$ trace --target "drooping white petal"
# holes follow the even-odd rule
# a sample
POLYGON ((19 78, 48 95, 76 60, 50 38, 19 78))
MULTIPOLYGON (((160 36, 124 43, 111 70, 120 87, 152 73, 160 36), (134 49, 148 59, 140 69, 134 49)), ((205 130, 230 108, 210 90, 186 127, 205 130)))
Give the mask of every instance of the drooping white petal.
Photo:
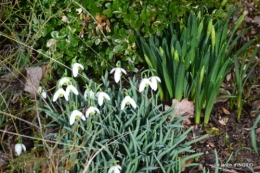
POLYGON ((84 68, 82 64, 78 63, 74 63, 72 66, 72 70, 74 78, 75 77, 77 77, 79 70, 79 69, 83 70, 84 68))
POLYGON ((151 85, 150 85, 153 90, 156 91, 158 87, 157 85, 157 81, 161 83, 161 81, 159 77, 157 76, 153 76, 149 78, 151 82, 151 85))
POLYGON ((38 90, 37 92, 42 95, 40 96, 45 99, 46 97, 47 99, 47 94, 44 89, 40 86, 39 85, 38 90))
POLYGON ((143 78, 140 83, 139 88, 139 92, 145 91, 144 90, 144 88, 149 85, 152 86, 152 84, 148 78, 143 78))
POLYGON ((110 100, 110 98, 108 94, 104 92, 99 92, 96 94, 98 98, 98 103, 101 107, 103 105, 104 99, 104 98, 108 100, 110 100))
POLYGON ((15 145, 15 151, 17 156, 19 156, 22 152, 22 150, 26 151, 26 148, 24 144, 18 143, 16 144, 15 145))
POLYGON ((78 111, 79 110, 76 110, 72 111, 72 112, 70 116, 70 125, 74 124, 76 118, 81 118, 84 122, 86 120, 85 117, 82 112, 78 111))
POLYGON ((88 108, 85 115, 86 115, 86 117, 87 119, 90 114, 95 114, 97 112, 99 115, 100 113, 99 109, 93 106, 92 106, 88 108))
POLYGON ((122 68, 116 67, 118 68, 113 68, 110 73, 113 73, 114 71, 114 78, 116 83, 118 83, 121 78, 121 74, 122 76, 121 72, 125 73, 126 75, 126 71, 122 68))
POLYGON ((67 85, 71 84, 70 78, 66 77, 62 77, 59 81, 58 83, 58 87, 62 87, 63 85, 67 85))
POLYGON ((108 173, 120 173, 121 170, 121 166, 119 165, 114 165, 116 166, 111 166, 109 170, 108 169, 108 173))
POLYGON ((77 89, 72 85, 68 85, 66 89, 66 92, 68 96, 70 92, 72 92, 76 95, 78 95, 79 94, 77 89))
POLYGON ((126 96, 123 100, 121 104, 121 109, 122 111, 125 107, 125 105, 130 105, 131 103, 131 106, 135 109, 136 108, 136 104, 134 100, 129 96, 126 96))
POLYGON ((96 98, 95 97, 95 95, 93 91, 88 89, 86 89, 84 93, 84 97, 86 101, 88 96, 89 97, 92 99, 96 98))
POLYGON ((55 102, 59 97, 63 97, 63 95, 68 102, 68 96, 66 92, 63 88, 59 88, 55 93, 53 97, 53 102, 55 102))

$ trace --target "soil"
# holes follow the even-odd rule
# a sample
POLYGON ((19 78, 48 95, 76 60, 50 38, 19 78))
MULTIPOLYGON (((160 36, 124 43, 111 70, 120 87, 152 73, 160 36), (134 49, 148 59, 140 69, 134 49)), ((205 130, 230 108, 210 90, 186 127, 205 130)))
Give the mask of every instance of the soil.
MULTIPOLYGON (((208 133, 209 135, 203 140, 194 144, 193 143, 193 148, 196 152, 200 152, 205 153, 199 159, 200 167, 191 167, 183 172, 201 172, 200 170, 204 167, 212 173, 218 165, 220 170, 224 172, 230 172, 234 173, 239 172, 251 172, 246 166, 251 167, 255 172, 260 171, 260 157, 253 149, 251 140, 250 136, 250 132, 253 125, 255 123, 256 117, 249 116, 251 114, 244 113, 241 119, 238 121, 236 112, 232 112, 226 116, 222 111, 224 105, 215 105, 212 116, 211 116, 209 125, 206 127, 201 126, 203 125, 194 126, 193 134, 190 134, 189 138, 191 139, 197 136, 208 133), (216 161, 215 150, 218 156, 218 160, 219 164, 216 166, 216 161)), ((260 123, 255 130, 256 132, 256 138, 257 146, 260 146, 260 123)), ((259 154, 260 153, 260 149, 258 149, 259 154)))

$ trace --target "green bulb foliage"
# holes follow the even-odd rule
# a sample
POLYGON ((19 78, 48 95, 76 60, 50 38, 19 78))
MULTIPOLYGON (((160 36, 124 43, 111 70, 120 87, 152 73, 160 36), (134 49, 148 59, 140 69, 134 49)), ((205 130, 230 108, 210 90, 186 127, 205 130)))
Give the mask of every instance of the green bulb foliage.
POLYGON ((150 68, 156 70, 155 75, 159 76, 162 79, 160 95, 161 100, 165 102, 170 102, 171 99, 177 98, 179 101, 186 98, 195 102, 195 122, 200 124, 200 115, 203 108, 205 108, 204 124, 207 125, 209 120, 210 114, 215 101, 219 92, 220 87, 230 69, 233 60, 250 46, 253 44, 254 40, 248 42, 237 50, 235 54, 232 53, 233 49, 239 38, 249 30, 248 28, 235 35, 236 31, 243 19, 243 15, 237 20, 236 27, 230 32, 228 31, 229 27, 228 19, 230 18, 235 11, 233 11, 228 15, 226 19, 212 18, 211 15, 202 15, 201 11, 195 13, 191 12, 189 16, 184 23, 180 23, 170 24, 168 28, 161 32, 148 38, 141 37, 137 43, 143 54, 144 59, 150 68))

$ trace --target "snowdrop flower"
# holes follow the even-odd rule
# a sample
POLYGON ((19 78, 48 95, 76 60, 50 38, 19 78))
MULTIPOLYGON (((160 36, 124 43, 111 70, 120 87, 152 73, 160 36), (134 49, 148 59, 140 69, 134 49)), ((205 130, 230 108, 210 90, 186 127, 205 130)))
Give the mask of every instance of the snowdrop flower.
POLYGON ((150 85, 153 90, 156 91, 158 86, 157 85, 157 81, 161 83, 161 82, 160 78, 156 76, 153 76, 148 79, 150 80, 152 85, 150 85))
POLYGON ((45 99, 46 97, 47 99, 47 94, 44 89, 40 86, 39 85, 38 90, 37 92, 42 95, 40 96, 45 99))
POLYGON ((116 165, 115 166, 111 166, 109 170, 108 169, 108 173, 120 173, 121 167, 122 166, 116 165))
POLYGON ((147 87, 149 84, 152 89, 152 82, 149 82, 151 81, 147 78, 143 78, 141 81, 140 85, 139 86, 139 92, 142 92, 146 86, 147 87))
POLYGON ((66 92, 68 96, 70 92, 72 92, 76 95, 78 95, 79 94, 77 89, 72 85, 68 85, 66 89, 66 92))
POLYGON ((64 89, 63 88, 59 88, 55 93, 53 98, 53 102, 55 102, 59 97, 63 97, 63 95, 68 102, 68 95, 64 89))
POLYGON ((66 77, 62 77, 59 81, 58 83, 58 87, 62 87, 64 85, 70 85, 71 83, 70 78, 66 77))
POLYGON ((98 103, 101 107, 103 104, 104 99, 110 100, 110 98, 108 94, 104 92, 99 92, 95 95, 98 97, 98 103))
POLYGON ((117 67, 118 68, 113 68, 110 73, 110 74, 114 72, 114 78, 116 83, 118 83, 121 77, 123 71, 124 74, 126 74, 126 72, 123 68, 117 67))
POLYGON ((26 151, 26 149, 25 145, 21 143, 17 143, 16 145, 15 143, 15 151, 17 156, 19 156, 22 152, 22 150, 26 151))
POLYGON ((80 69, 83 70, 84 69, 83 65, 78 63, 74 63, 72 66, 72 70, 74 78, 75 76, 76 78, 80 69))
POLYGON ((72 112, 70 116, 70 125, 74 124, 75 120, 75 119, 80 118, 84 121, 86 120, 85 117, 82 112, 78 111, 79 110, 76 110, 72 111, 72 112))
POLYGON ((100 112, 98 108, 92 106, 88 108, 86 112, 86 117, 87 119, 89 115, 93 115, 97 112, 99 115, 100 113, 100 112))
POLYGON ((86 101, 88 96, 92 99, 96 98, 95 97, 95 95, 93 91, 88 89, 86 89, 84 93, 84 97, 86 101))
POLYGON ((121 110, 123 110, 124 109, 126 104, 128 105, 132 104, 130 105, 135 109, 136 108, 136 104, 134 100, 129 96, 126 96, 123 100, 121 104, 121 110))

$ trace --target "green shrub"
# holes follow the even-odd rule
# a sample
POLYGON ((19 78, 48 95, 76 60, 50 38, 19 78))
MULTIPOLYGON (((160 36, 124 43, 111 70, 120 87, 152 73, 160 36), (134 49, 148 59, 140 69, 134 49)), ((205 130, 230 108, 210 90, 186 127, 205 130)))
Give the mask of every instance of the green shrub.
MULTIPOLYGON (((229 27, 228 20, 224 20, 214 19, 209 15, 202 16, 200 11, 198 14, 191 13, 188 18, 184 26, 180 23, 172 24, 165 30, 156 35, 152 36, 147 39, 141 37, 138 43, 138 45, 141 49, 146 62, 151 69, 155 69, 155 75, 159 76, 162 80, 160 97, 163 101, 167 102, 176 97, 179 101, 184 98, 188 98, 195 102, 195 122, 200 124, 200 115, 203 107, 205 109, 204 124, 207 125, 209 120, 210 114, 215 101, 219 92, 220 87, 225 78, 226 74, 230 71, 230 66, 235 57, 239 56, 244 51, 255 41, 253 39, 237 50, 235 54, 232 53, 233 48, 242 35, 250 29, 248 28, 235 35, 236 31, 244 18, 243 14, 237 21, 236 24, 231 32, 228 31, 229 27)), ((233 14, 231 12, 227 19, 233 14)))
POLYGON ((129 1, 123 0, 105 1, 101 0, 75 1, 66 0, 61 2, 52 0, 36 1, 28 2, 24 0, 11 6, 5 6, 1 12, 0 16, 3 22, 0 26, 2 35, 12 41, 20 47, 21 53, 19 56, 27 63, 37 63, 42 64, 42 61, 49 63, 61 77, 63 75, 64 67, 59 65, 59 61, 68 66, 75 60, 83 64, 86 70, 92 71, 94 77, 98 80, 105 70, 111 68, 117 60, 121 61, 124 67, 128 70, 133 70, 135 66, 142 61, 136 53, 135 36, 134 32, 138 30, 146 36, 162 31, 170 23, 177 22, 188 12, 198 5, 205 6, 208 8, 222 7, 225 3, 215 2, 210 2, 206 0, 198 2, 191 2, 187 1, 179 2, 165 0, 161 1, 154 0, 152 1, 141 1, 137 0, 129 1), (53 46, 49 49, 46 45, 52 39, 53 46))

